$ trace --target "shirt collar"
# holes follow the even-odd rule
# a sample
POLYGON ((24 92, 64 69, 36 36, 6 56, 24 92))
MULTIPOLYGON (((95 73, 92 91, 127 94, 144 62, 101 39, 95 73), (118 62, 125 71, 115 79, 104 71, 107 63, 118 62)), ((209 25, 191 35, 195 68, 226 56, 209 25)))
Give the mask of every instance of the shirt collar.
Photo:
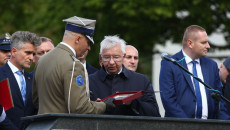
POLYGON ((81 61, 81 63, 84 67, 85 69, 86 67, 86 60, 83 64, 81 61))
MULTIPOLYGON (((7 62, 13 73, 15 73, 20 70, 14 65, 10 62, 10 60, 7 62)), ((24 73, 24 70, 21 71, 24 73)))
POLYGON ((69 45, 63 42, 59 43, 62 44, 66 46, 74 53, 74 54, 76 58, 76 53, 74 49, 69 45))
MULTIPOLYGON (((188 64, 192 62, 193 61, 183 50, 182 48, 182 52, 185 57, 186 64, 188 64)), ((199 58, 194 60, 197 61, 198 64, 200 64, 200 59, 199 58)))
MULTIPOLYGON (((102 66, 100 70, 98 72, 100 76, 98 77, 103 81, 107 80, 105 79, 108 78, 110 74, 105 70, 104 66, 102 66)), ((129 78, 126 76, 129 76, 125 73, 127 73, 127 69, 122 65, 122 69, 121 70, 118 74, 119 75, 121 75, 121 77, 125 78, 123 79, 129 78)))

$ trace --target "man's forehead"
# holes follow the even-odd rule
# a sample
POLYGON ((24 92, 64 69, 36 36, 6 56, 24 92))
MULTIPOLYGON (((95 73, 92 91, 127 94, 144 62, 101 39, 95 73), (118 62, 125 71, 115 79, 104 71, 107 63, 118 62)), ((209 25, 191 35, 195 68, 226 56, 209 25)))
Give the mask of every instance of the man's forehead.
POLYGON ((36 46, 36 49, 49 48, 50 48, 54 47, 52 43, 49 41, 45 41, 47 42, 43 42, 39 45, 41 46, 36 46))
POLYGON ((137 49, 131 46, 127 46, 125 50, 127 51, 125 52, 133 53, 137 53, 138 55, 138 53, 137 49))
POLYGON ((122 55, 122 51, 120 46, 114 46, 110 48, 105 48, 102 50, 102 54, 117 54, 121 53, 122 55))

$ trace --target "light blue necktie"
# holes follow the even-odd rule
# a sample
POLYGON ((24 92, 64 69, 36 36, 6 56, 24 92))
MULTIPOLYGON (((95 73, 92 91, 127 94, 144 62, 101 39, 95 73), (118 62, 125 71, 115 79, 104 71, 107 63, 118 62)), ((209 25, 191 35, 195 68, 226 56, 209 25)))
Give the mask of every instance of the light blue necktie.
MULTIPOLYGON (((194 77, 193 79, 195 87, 196 96, 197 106, 196 118, 199 119, 201 118, 202 114, 202 102, 200 90, 199 83, 194 77)), ((196 63, 198 63, 196 61, 192 61, 193 65, 193 75, 197 77, 196 63)))
POLYGON ((15 72, 18 74, 20 78, 21 88, 21 94, 23 99, 24 105, 26 101, 26 93, 25 82, 23 77, 23 73, 24 72, 20 71, 15 72))

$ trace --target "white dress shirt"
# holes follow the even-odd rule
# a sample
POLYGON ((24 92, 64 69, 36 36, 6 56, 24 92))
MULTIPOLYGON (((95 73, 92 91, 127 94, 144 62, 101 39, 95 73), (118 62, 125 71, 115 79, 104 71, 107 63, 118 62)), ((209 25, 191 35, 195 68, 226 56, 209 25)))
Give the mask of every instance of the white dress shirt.
MULTIPOLYGON (((19 71, 19 69, 9 61, 7 63, 9 66, 14 75, 14 77, 15 77, 19 87, 19 88, 21 92, 21 87, 22 89, 20 81, 20 76, 15 72, 19 71)), ((26 88, 26 81, 23 73, 23 77, 25 82, 25 90, 26 88)), ((24 70, 21 71, 24 73, 24 70)))
MULTIPOLYGON (((202 115, 201 119, 207 119, 208 117, 208 109, 207 98, 206 93, 205 86, 199 82, 200 89, 202 101, 202 115)), ((185 59, 189 72, 193 73, 193 66, 192 61, 193 61, 182 49, 183 54, 185 57, 185 59)), ((199 78, 203 81, 204 81, 203 78, 202 69, 200 63, 200 59, 195 59, 195 61, 197 61, 196 67, 197 71, 198 78, 199 78)), ((195 86, 193 81, 193 77, 191 76, 190 75, 193 84, 194 90, 195 92, 195 86)))
POLYGON ((6 117, 6 114, 4 110, 4 106, 3 108, 3 109, 2 113, 0 110, 0 123, 4 121, 6 117))

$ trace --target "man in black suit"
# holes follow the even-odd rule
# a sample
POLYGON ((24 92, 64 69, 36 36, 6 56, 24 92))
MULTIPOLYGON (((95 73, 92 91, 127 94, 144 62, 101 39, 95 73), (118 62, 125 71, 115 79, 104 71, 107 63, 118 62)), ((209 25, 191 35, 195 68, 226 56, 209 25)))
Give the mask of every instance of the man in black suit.
POLYGON ((99 70, 86 62, 86 58, 88 54, 88 49, 81 57, 77 57, 77 59, 81 60, 80 61, 86 69, 88 73, 88 75, 92 74, 97 71, 99 70))
POLYGON ((10 122, 6 115, 5 111, 1 104, 0 105, 0 130, 17 130, 18 128, 13 125, 12 126, 11 120, 10 122))
POLYGON ((39 38, 36 34, 30 32, 24 31, 17 31, 12 35, 11 40, 11 49, 12 47, 11 54, 12 54, 10 59, 6 64, 1 67, 0 68, 0 81, 5 79, 8 78, 10 83, 12 98, 14 103, 14 107, 6 111, 6 114, 12 127, 16 127, 19 129, 25 129, 28 125, 29 122, 25 121, 23 121, 19 118, 26 116, 29 116, 35 114, 36 114, 36 110, 34 108, 32 101, 32 75, 24 71, 24 68, 30 68, 33 58, 35 51, 35 46, 39 46, 41 42, 39 38))
MULTIPOLYGON (((219 76, 221 80, 223 86, 222 90, 223 88, 223 94, 229 101, 230 99, 230 57, 229 57, 223 62, 224 63, 220 65, 219 72, 219 76)), ((228 111, 229 115, 230 113, 230 103, 228 102, 226 102, 227 107, 228 111)))

